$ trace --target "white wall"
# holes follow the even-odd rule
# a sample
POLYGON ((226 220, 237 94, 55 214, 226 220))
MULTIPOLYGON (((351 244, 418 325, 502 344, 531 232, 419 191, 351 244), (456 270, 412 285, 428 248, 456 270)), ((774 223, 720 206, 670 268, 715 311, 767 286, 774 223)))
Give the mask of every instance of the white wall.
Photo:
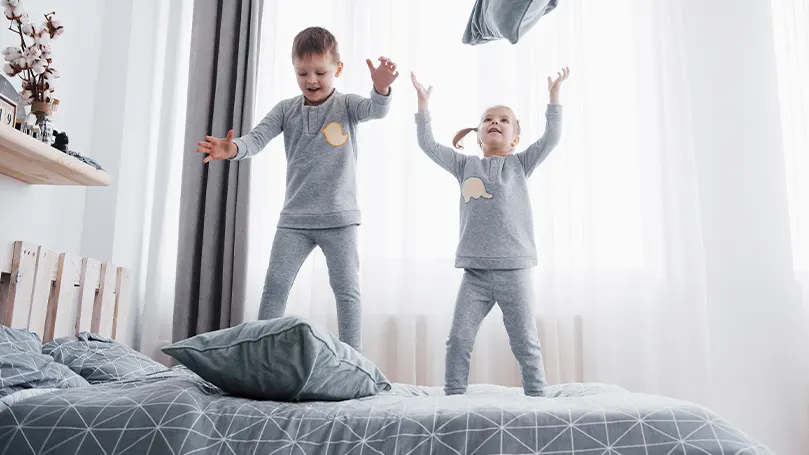
MULTIPOLYGON (((95 89, 101 56, 99 51, 103 38, 102 31, 105 9, 103 0, 84 0, 81 8, 70 8, 66 3, 53 0, 24 0, 24 4, 33 18, 54 10, 66 26, 66 33, 53 42, 54 67, 59 70, 61 77, 57 82, 56 94, 60 101, 60 107, 54 117, 55 127, 68 133, 71 148, 85 155, 94 156, 91 152, 94 136, 100 133, 94 128, 97 93, 95 89)), ((24 240, 46 245, 58 250, 78 254, 81 250, 81 238, 87 189, 78 187, 32 186, 0 174, 0 240, 24 240)), ((16 43, 17 35, 6 29, 8 22, 3 17, 0 29, 0 46, 5 47, 16 43)), ((11 81, 20 89, 19 77, 11 81)))
MULTIPOLYGON (((135 305, 125 317, 130 321, 121 340, 136 347, 140 344, 139 320, 143 311, 144 287, 141 278, 145 265, 140 262, 149 247, 149 230, 154 221, 145 214, 151 211, 154 197, 155 171, 160 159, 156 154, 164 79, 166 37, 169 29, 169 3, 158 0, 82 0, 80 9, 60 0, 22 0, 31 17, 54 11, 64 24, 66 33, 53 43, 54 65, 60 72, 56 93, 61 105, 54 117, 55 129, 68 132, 71 149, 97 160, 113 177, 114 185, 99 188, 34 186, 0 175, 0 241, 24 240, 43 245, 55 250, 94 258, 130 268, 133 272, 135 305)), ((3 27, 0 31, 0 44, 3 48, 14 43, 15 35, 3 27)))

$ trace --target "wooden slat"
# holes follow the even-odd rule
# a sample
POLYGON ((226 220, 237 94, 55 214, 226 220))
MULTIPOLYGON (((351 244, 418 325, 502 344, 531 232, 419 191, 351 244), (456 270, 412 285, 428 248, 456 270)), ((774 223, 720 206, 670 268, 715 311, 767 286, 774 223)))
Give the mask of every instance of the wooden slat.
POLYGON ((75 335, 75 323, 78 309, 75 298, 77 289, 78 279, 81 268, 81 259, 72 255, 62 254, 59 258, 53 289, 48 299, 47 312, 47 317, 43 334, 43 341, 46 342, 58 337, 75 335))
POLYGON ((115 299, 115 308, 113 322, 112 338, 117 339, 121 338, 126 340, 129 335, 128 331, 130 318, 130 306, 129 304, 131 296, 131 275, 128 269, 121 267, 117 267, 117 273, 115 299))
POLYGON ((7 273, 0 273, 0 324, 5 325, 5 313, 8 306, 8 300, 10 275, 7 273))
POLYGON ((5 314, 8 307, 8 300, 11 265, 13 256, 14 242, 0 242, 0 323, 5 323, 5 314))
POLYGON ((27 327, 31 304, 36 266, 37 246, 22 242, 15 242, 10 272, 10 282, 8 288, 6 301, 2 302, 3 306, 0 323, 13 327, 27 327))
POLYGON ((11 270, 11 265, 13 256, 14 244, 13 242, 0 242, 0 273, 8 274, 11 270))
POLYGON ((131 337, 131 326, 135 316, 131 305, 132 279, 130 270, 88 258, 83 259, 69 254, 59 254, 47 248, 24 242, 0 242, 0 323, 19 328, 26 328, 40 335, 45 342, 57 337, 73 335, 81 331, 93 331, 112 338, 131 337))
POLYGON ((75 334, 87 330, 91 330, 93 317, 96 290, 99 284, 100 270, 100 265, 99 261, 89 258, 83 258, 79 280, 78 295, 78 303, 75 324, 75 334))
POLYGON ((91 327, 91 331, 107 337, 112 337, 115 300, 115 285, 116 271, 115 267, 107 263, 102 263, 98 291, 95 297, 92 322, 91 327))
POLYGON ((43 302, 48 302, 52 287, 52 278, 57 267, 58 255, 54 252, 40 246, 38 250, 33 292, 27 324, 28 330, 37 333, 44 338, 46 320, 49 308, 43 302))

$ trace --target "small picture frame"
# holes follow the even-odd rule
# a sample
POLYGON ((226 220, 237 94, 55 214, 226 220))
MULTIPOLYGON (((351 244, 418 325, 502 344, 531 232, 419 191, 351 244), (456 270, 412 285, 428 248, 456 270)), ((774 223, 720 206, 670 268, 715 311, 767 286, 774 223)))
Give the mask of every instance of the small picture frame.
POLYGON ((0 94, 0 123, 9 126, 14 129, 16 125, 17 113, 17 103, 9 98, 3 94, 0 94))

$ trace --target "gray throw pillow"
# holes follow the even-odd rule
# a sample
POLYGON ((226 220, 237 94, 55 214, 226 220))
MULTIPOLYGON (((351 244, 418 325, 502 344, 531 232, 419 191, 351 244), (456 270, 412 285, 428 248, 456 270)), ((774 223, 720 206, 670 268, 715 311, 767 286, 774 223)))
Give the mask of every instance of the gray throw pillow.
POLYGON ((42 388, 66 388, 88 386, 87 381, 64 365, 55 362, 53 358, 41 352, 41 342, 38 335, 23 329, 15 329, 0 325, 0 397, 6 396, 23 389, 42 388))
POLYGON ((76 337, 64 337, 53 340, 45 344, 42 349, 43 353, 50 355, 58 362, 67 366, 73 371, 83 377, 90 383, 94 384, 98 383, 117 382, 141 378, 151 374, 167 371, 167 367, 132 349, 118 342, 95 333, 82 332, 76 337))
POLYGON ((164 347, 163 351, 206 380, 230 394, 249 398, 282 401, 334 401, 351 399, 374 395, 381 391, 390 389, 390 383, 374 364, 348 345, 341 342, 325 328, 294 316, 277 319, 247 322, 234 327, 198 335, 164 347))
POLYGON ((468 21, 462 40, 464 44, 476 45, 500 39, 506 39, 514 45, 544 16, 556 8, 558 0, 476 0, 474 7, 468 21))

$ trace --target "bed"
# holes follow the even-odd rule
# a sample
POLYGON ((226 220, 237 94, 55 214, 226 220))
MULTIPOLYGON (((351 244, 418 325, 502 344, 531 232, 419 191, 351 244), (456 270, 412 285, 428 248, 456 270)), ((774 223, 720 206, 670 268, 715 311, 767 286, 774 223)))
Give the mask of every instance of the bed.
MULTIPOLYGON (((477 455, 500 454, 706 454, 769 455, 773 453, 708 409, 689 402, 658 396, 632 393, 614 385, 592 383, 551 385, 548 399, 525 397, 520 389, 488 385, 473 385, 467 395, 447 397, 438 388, 396 384, 389 390, 367 398, 335 402, 284 403, 231 397, 183 366, 140 376, 75 388, 36 388, 20 390, 0 400, 0 454, 174 454, 473 454, 477 455)), ((112 278, 105 289, 116 289, 112 296, 98 298, 99 288, 85 293, 92 297, 91 316, 82 318, 84 304, 50 298, 38 302, 33 297, 27 310, 16 301, 14 311, 8 311, 8 289, 2 295, 1 308, 16 321, 43 320, 42 332, 50 337, 78 333, 85 319, 91 327, 115 336, 126 301, 124 280, 112 278), (22 311, 33 317, 35 305, 55 306, 56 317, 27 318, 13 314, 22 311), (76 323, 53 326, 52 322, 72 319, 57 316, 63 304, 76 323)), ((108 267, 104 270, 112 277, 128 277, 128 271, 108 267)), ((14 271, 6 272, 6 288, 14 271)), ((39 329, 27 323, 21 327, 39 329)))

